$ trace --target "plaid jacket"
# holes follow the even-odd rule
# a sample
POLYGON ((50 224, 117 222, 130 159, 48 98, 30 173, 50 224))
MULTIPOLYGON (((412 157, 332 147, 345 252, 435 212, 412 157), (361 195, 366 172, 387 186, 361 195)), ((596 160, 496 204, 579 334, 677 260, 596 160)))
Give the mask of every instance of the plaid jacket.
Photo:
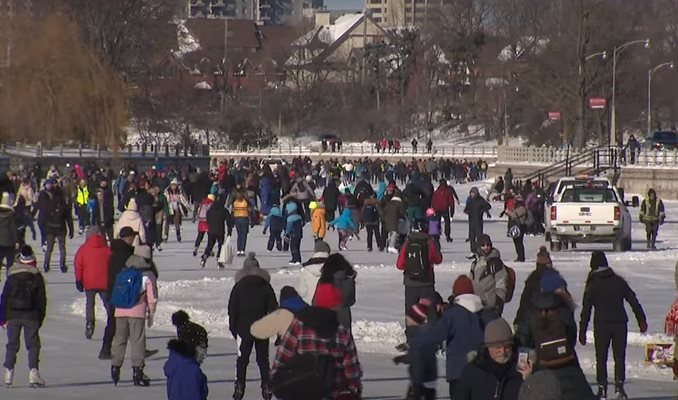
MULTIPOLYGON (((353 338, 343 326, 339 326, 336 336, 332 338, 331 351, 335 361, 334 369, 335 373, 334 386, 330 398, 335 399, 341 394, 349 392, 355 394, 360 394, 362 390, 361 382, 362 370, 357 356, 357 352, 353 338)), ((286 366, 295 354, 312 353, 323 355, 331 354, 328 348, 329 340, 318 336, 313 329, 296 318, 283 338, 276 355, 271 371, 271 378, 279 368, 286 366)))

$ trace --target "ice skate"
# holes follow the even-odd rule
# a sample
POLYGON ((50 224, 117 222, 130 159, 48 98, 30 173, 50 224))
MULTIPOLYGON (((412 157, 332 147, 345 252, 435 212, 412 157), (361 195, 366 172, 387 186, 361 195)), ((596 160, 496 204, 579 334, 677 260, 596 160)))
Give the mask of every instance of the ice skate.
POLYGON ((144 374, 143 367, 133 367, 133 382, 134 386, 137 386, 146 387, 150 386, 150 379, 144 374))
POLYGON ((34 368, 30 370, 29 377, 29 383, 30 387, 35 388, 42 388, 45 386, 45 382, 42 378, 39 373, 39 369, 34 368))
POLYGON ((236 381, 233 395, 233 399, 236 400, 242 400, 244 396, 245 390, 245 383, 241 381, 236 381))
POLYGON ((201 268, 205 268, 206 262, 207 262, 207 258, 203 255, 201 258, 200 265, 201 268))
POLYGON ((68 269, 65 262, 62 262, 60 265, 60 269, 62 273, 67 273, 68 271, 68 269))
POLYGON ((619 400, 628 400, 628 396, 625 391, 623 383, 619 383, 615 385, 615 390, 616 398, 619 400))
POLYGON ((265 400, 271 400, 273 395, 273 394, 268 383, 262 383, 261 387, 262 397, 265 400))
POLYGON ((198 248, 196 247, 194 247, 192 254, 195 258, 197 256, 198 252, 198 248))
POLYGON ((223 269, 225 268, 225 264, 221 262, 218 262, 217 265, 218 269, 223 269))
POLYGON ((87 322, 86 324, 86 328, 85 333, 86 339, 91 340, 92 337, 94 332, 94 322, 87 322))
POLYGON ((47 273, 50 271, 50 267, 49 263, 45 262, 43 266, 43 268, 46 274, 47 273))
POLYGON ((14 370, 12 369, 6 369, 5 372, 5 381, 4 379, 5 386, 9 388, 10 387, 13 385, 14 374, 14 370))
POLYGON ((601 400, 607 400, 607 389, 605 386, 599 385, 598 387, 598 391, 596 395, 596 399, 601 400))
POLYGON ((116 387, 120 380, 120 367, 116 366, 112 366, 111 369, 111 378, 114 384, 115 386, 116 384, 116 387))

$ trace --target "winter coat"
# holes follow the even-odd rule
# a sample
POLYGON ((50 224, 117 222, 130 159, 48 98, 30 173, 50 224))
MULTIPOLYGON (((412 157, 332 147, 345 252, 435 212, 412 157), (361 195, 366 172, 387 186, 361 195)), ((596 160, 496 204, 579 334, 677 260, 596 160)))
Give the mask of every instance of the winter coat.
POLYGON ((538 292, 533 297, 531 310, 523 316, 523 320, 517 328, 515 334, 516 338, 521 346, 532 349, 536 347, 535 337, 537 330, 538 321, 541 316, 541 310, 553 310, 565 326, 565 333, 568 344, 573 348, 576 346, 577 334, 577 326, 574 317, 573 310, 568 303, 564 301, 560 295, 555 293, 544 293, 538 292))
POLYGON ((350 331, 352 324, 352 320, 351 307, 356 303, 356 279, 357 273, 353 273, 352 275, 348 275, 343 271, 339 271, 334 274, 334 281, 333 285, 341 291, 342 297, 342 305, 337 310, 338 317, 340 324, 350 331))
POLYGON ((440 264, 442 261, 442 255, 438 250, 433 240, 425 233, 415 231, 411 233, 400 249, 400 251, 396 266, 399 271, 404 271, 403 276, 404 285, 411 287, 426 287, 435 285, 434 265, 440 264), (413 240, 422 240, 427 242, 428 252, 428 275, 426 280, 416 280, 407 275, 405 271, 407 255, 406 255, 409 242, 413 240))
POLYGON ((451 209, 454 210, 455 206, 455 200, 456 194, 453 189, 447 185, 440 185, 433 194, 431 201, 431 206, 436 212, 440 213, 444 213, 451 209))
POLYGON ((146 243, 146 234, 144 225, 141 216, 137 210, 136 202, 131 202, 127 209, 121 214, 117 223, 114 228, 114 238, 119 238, 119 232, 124 227, 129 227, 139 234, 134 238, 133 246, 135 247, 146 243))
POLYGON ((409 365, 409 372, 411 384, 421 385, 437 381, 437 359, 436 355, 439 343, 431 343, 422 339, 431 334, 433 328, 430 323, 426 324, 411 326, 411 340, 410 349, 405 359, 409 365))
POLYGON ((311 228, 314 235, 320 239, 324 239, 326 235, 326 229, 327 225, 326 216, 326 208, 319 206, 312 211, 311 220, 311 228))
POLYGON ((37 199, 35 192, 30 184, 21 184, 17 193, 16 197, 15 206, 18 201, 19 197, 24 197, 26 207, 30 208, 37 199))
POLYGON ((525 225, 527 218, 528 214, 527 209, 522 203, 518 202, 516 206, 513 210, 504 210, 505 214, 509 217, 509 226, 518 226, 525 225))
POLYGON ((108 268, 111 256, 111 250, 107 246, 105 238, 99 234, 90 236, 80 247, 76 253, 74 261, 75 273, 76 282, 81 282, 85 290, 95 290, 106 291, 108 288, 108 268))
POLYGON ((475 199, 472 198, 468 201, 464 211, 468 216, 470 225, 483 225, 483 215, 491 209, 490 204, 484 199, 480 196, 476 196, 475 199))
POLYGON ((403 192, 403 196, 405 197, 407 204, 407 208, 414 207, 425 207, 424 193, 422 191, 417 185, 412 182, 410 182, 406 187, 403 192))
POLYGON ((369 226, 379 226, 380 222, 379 202, 373 198, 369 198, 364 201, 361 217, 361 220, 364 225, 369 226))
POLYGON ((264 226, 264 229, 269 230, 273 232, 278 232, 282 231, 285 227, 284 220, 281 209, 277 206, 270 207, 270 212, 266 218, 264 226))
POLYGON ((272 201, 271 194, 273 190, 273 177, 265 174, 261 178, 259 183, 260 187, 260 191, 261 205, 260 210, 263 215, 268 215, 270 211, 273 204, 272 201))
POLYGON ((95 222, 98 226, 109 227, 113 227, 115 223, 114 216, 115 212, 113 195, 110 190, 105 190, 103 201, 96 200, 97 202, 96 212, 93 217, 95 222))
POLYGON ((460 379, 462 373, 468 362, 467 357, 468 353, 475 351, 480 347, 483 339, 483 328, 479 313, 482 309, 482 303, 479 297, 473 294, 466 294, 455 297, 453 304, 428 332, 415 340, 412 345, 413 349, 418 350, 419 346, 436 345, 442 342, 446 343, 446 377, 447 381, 460 379))
POLYGON ((208 225, 207 218, 206 214, 207 214, 214 203, 214 201, 209 198, 205 198, 200 204, 198 210, 198 232, 208 232, 208 225))
POLYGON ((473 282, 474 291, 481 299, 485 309, 493 309, 497 307, 501 307, 505 301, 507 292, 508 276, 499 252, 496 248, 491 248, 489 255, 483 255, 479 249, 470 271, 470 276, 473 282))
POLYGON ((208 235, 214 235, 220 237, 225 235, 225 223, 228 227, 229 236, 232 231, 234 223, 230 213, 224 206, 224 201, 217 201, 211 206, 206 215, 207 229, 208 235))
POLYGON ((228 305, 229 323, 229 328, 234 337, 251 337, 250 330, 253 323, 258 320, 277 309, 278 305, 274 291, 270 284, 270 275, 267 271, 260 268, 255 267, 253 268, 244 268, 237 272, 235 276, 235 285, 231 291, 228 305))
POLYGON ((9 247, 14 248, 18 240, 17 233, 17 219, 15 214, 12 209, 4 208, 0 208, 0 247, 9 247))
POLYGON ((300 295, 306 303, 311 304, 321 274, 321 270, 326 260, 329 256, 329 253, 319 252, 313 254, 311 258, 303 264, 303 268, 301 270, 301 277, 297 288, 300 295))
POLYGON ((164 193, 168 203, 169 215, 174 216, 178 211, 181 215, 185 210, 189 210, 191 208, 189 203, 183 191, 179 186, 173 191, 171 185, 165 189, 164 193))
POLYGON ((280 308, 253 323, 249 331, 255 338, 265 340, 275 336, 282 337, 288 330, 295 318, 295 313, 309 306, 301 297, 296 296, 291 298, 286 299, 280 303, 280 308))
POLYGON ((302 201, 309 200, 315 198, 315 196, 311 190, 308 184, 302 180, 298 180, 292 187, 290 191, 290 194, 295 196, 298 200, 302 201))
POLYGON ((339 218, 337 218, 327 224, 337 227, 336 229, 357 231, 358 227, 354 221, 351 210, 349 208, 345 208, 342 212, 339 218))
POLYGON ((338 199, 340 195, 339 190, 334 182, 335 181, 330 181, 327 186, 324 190, 322 196, 323 203, 324 203, 327 210, 336 210, 338 205, 338 199))
POLYGON ((662 200, 657 197, 653 201, 649 197, 644 199, 641 204, 639 216, 641 222, 659 222, 663 221, 665 214, 665 208, 662 200))
POLYGON ((135 268, 141 272, 143 277, 142 284, 142 294, 134 307, 128 309, 120 308, 115 308, 115 317, 121 317, 145 319, 148 314, 153 315, 156 309, 158 299, 157 276, 153 271, 154 267, 152 261, 146 260, 136 255, 131 255, 124 264, 128 267, 135 268))
POLYGON ((294 224, 298 223, 302 223, 303 218, 300 214, 300 208, 298 204, 294 201, 290 201, 285 204, 284 221, 285 219, 285 233, 290 235, 294 228, 294 224))
POLYGON ((523 382, 522 377, 516 370, 518 354, 515 348, 512 359, 503 365, 499 365, 492 360, 487 349, 483 348, 473 361, 465 367, 452 397, 456 400, 517 400, 519 392, 523 382))
POLYGON ((521 295, 518 309, 513 324, 515 326, 526 322, 527 315, 531 313, 534 310, 533 301, 534 296, 538 294, 541 290, 540 283, 544 271, 551 270, 553 269, 551 267, 543 265, 537 265, 536 269, 532 271, 525 281, 525 285, 521 295))
POLYGON ((439 220, 438 220, 435 216, 429 219, 428 220, 428 232, 429 236, 440 236, 441 234, 441 225, 439 220))
POLYGON ((240 200, 235 200, 233 203, 232 213, 234 218, 249 218, 249 211, 250 209, 248 200, 242 199, 240 200))
POLYGON ((195 347, 179 340, 173 339, 168 343, 169 357, 163 368, 164 373, 167 378, 167 396, 168 400, 207 400, 208 394, 207 378, 202 371, 199 364, 196 359, 196 351, 195 347))
POLYGON ((397 196, 393 196, 389 201, 388 199, 383 207, 383 221, 384 227, 386 232, 396 232, 398 229, 399 220, 405 217, 404 206, 403 206, 401 198, 397 196))
POLYGON ((63 192, 59 188, 41 192, 41 197, 39 201, 40 215, 38 220, 44 224, 44 232, 47 234, 62 235, 73 232, 73 222, 71 209, 67 205, 63 192))
POLYGON ((572 360, 567 365, 557 368, 550 368, 545 370, 554 375, 558 380, 560 384, 561 395, 560 400, 592 400, 596 399, 590 386, 581 368, 576 360, 572 360))
POLYGON ((580 330, 585 332, 589 324, 591 313, 591 309, 595 307, 594 324, 594 328, 602 324, 619 323, 628 323, 628 318, 624 306, 624 299, 628 302, 639 324, 643 324, 647 321, 644 311, 637 298, 635 293, 624 279, 618 275, 610 268, 605 267, 591 272, 585 288, 581 315, 580 330))
POLYGON ((134 247, 129 245, 120 239, 115 239, 111 241, 111 253, 108 265, 108 283, 107 298, 112 298, 112 293, 115 281, 118 275, 126 266, 126 262, 130 256, 132 256, 134 252, 134 247))
POLYGON ((0 321, 8 321, 16 319, 21 319, 37 321, 42 325, 46 315, 46 292, 44 279, 35 265, 20 264, 16 263, 9 269, 1 297, 0 298, 0 321), (24 291, 25 286, 31 288, 32 299, 23 299, 17 296, 24 291), (17 301, 25 302, 29 300, 30 304, 25 304, 17 305, 17 301))

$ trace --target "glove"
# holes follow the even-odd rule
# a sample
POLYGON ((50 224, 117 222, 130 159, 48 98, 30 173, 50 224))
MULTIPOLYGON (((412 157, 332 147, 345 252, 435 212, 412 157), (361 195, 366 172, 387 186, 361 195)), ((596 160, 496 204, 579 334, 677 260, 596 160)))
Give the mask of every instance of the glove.
POLYGON ((84 288, 82 282, 78 281, 75 282, 76 288, 80 293, 84 292, 84 288))
POLYGON ((583 331, 579 333, 579 341, 581 345, 585 346, 587 342, 586 333, 587 332, 583 331))
POLYGON ((639 323, 639 328, 641 333, 644 334, 646 333, 648 329, 648 325, 646 321, 642 321, 640 322, 639 323))

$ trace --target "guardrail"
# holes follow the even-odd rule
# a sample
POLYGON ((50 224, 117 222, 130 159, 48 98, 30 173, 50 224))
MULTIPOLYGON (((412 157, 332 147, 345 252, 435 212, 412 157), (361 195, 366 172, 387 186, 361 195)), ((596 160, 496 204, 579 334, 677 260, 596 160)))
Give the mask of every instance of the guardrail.
MULTIPOLYGON (((13 146, 6 145, 2 145, 0 151, 6 155, 10 156, 31 158, 34 157, 57 158, 110 158, 114 156, 112 151, 98 147, 94 149, 84 147, 72 148, 61 146, 51 149, 47 149, 40 145, 30 145, 18 144, 13 146)), ((181 146, 136 146, 130 145, 118 150, 117 155, 129 158, 184 157, 204 157, 209 156, 209 152, 206 146, 191 146, 187 147, 181 146)))
POLYGON ((322 151, 320 145, 309 145, 311 146, 283 144, 277 146, 266 148, 247 147, 224 149, 213 149, 209 152, 211 157, 238 157, 242 156, 259 157, 312 156, 370 157, 393 158, 426 157, 471 158, 496 159, 497 155, 497 147, 491 146, 455 146, 449 145, 433 146, 430 153, 420 146, 416 154, 411 147, 401 148, 398 152, 385 150, 387 152, 377 151, 374 145, 352 143, 343 145, 341 149, 337 148, 334 152, 329 149, 322 151))
MULTIPOLYGON (((569 158, 582 154, 590 149, 585 149, 581 151, 573 149, 546 147, 511 147, 503 146, 498 148, 497 157, 497 163, 506 164, 528 164, 551 165, 564 162, 569 158)), ((620 159, 618 163, 620 166, 629 167, 633 166, 642 167, 657 167, 678 168, 678 150, 666 151, 668 150, 656 150, 644 149, 635 153, 635 157, 632 157, 631 150, 627 149, 619 152, 620 159)), ((592 162, 589 166, 593 166, 592 162)))

